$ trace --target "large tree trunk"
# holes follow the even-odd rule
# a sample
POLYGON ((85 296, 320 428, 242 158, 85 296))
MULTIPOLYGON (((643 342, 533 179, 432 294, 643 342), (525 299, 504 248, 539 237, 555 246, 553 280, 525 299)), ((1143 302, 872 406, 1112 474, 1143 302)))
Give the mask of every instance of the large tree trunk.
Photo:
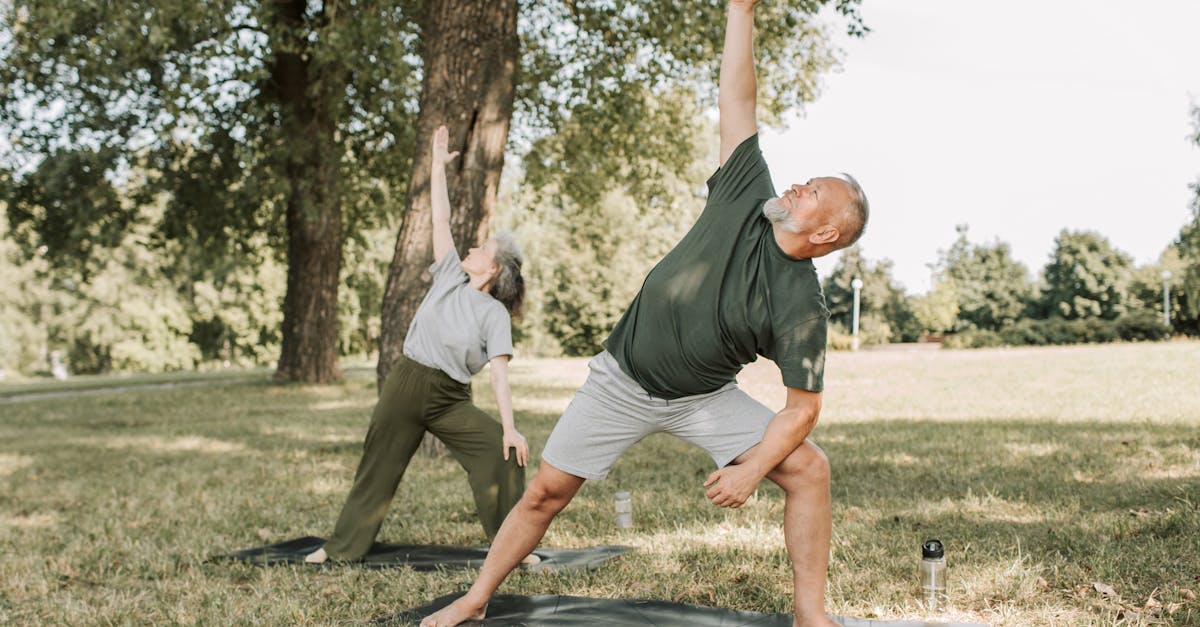
POLYGON ((433 259, 430 210, 430 136, 440 123, 448 125, 451 151, 460 150, 462 155, 447 167, 453 239, 461 253, 483 239, 494 211, 514 99, 518 46, 516 0, 440 0, 425 3, 427 13, 423 33, 424 76, 406 209, 384 293, 382 308, 380 354, 377 367, 378 383, 381 387, 394 361, 402 354, 402 342, 413 315, 430 286, 428 268, 433 259))
MULTIPOLYGON (((338 168, 341 153, 336 147, 336 109, 340 104, 340 90, 344 90, 345 72, 327 65, 318 72, 302 53, 302 44, 294 39, 286 45, 277 45, 269 92, 279 102, 283 135, 287 144, 285 173, 291 188, 286 199, 287 257, 287 289, 285 298, 281 353, 275 374, 275 380, 326 383, 342 378, 337 363, 337 298, 342 247, 342 222, 338 168)), ((301 31, 306 0, 280 0, 276 2, 274 16, 289 36, 301 31)))

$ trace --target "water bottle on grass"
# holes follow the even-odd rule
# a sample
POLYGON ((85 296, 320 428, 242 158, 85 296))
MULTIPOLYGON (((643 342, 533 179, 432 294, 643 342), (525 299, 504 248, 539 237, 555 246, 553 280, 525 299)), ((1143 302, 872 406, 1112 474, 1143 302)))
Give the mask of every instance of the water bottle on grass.
POLYGON ((623 529, 633 527, 632 510, 631 496, 629 492, 625 491, 616 492, 614 501, 616 520, 616 527, 623 529))
POLYGON ((940 609, 944 607, 947 601, 946 580, 946 563, 943 544, 938 539, 929 539, 922 546, 922 558, 920 564, 920 577, 922 597, 927 608, 932 609, 940 609))

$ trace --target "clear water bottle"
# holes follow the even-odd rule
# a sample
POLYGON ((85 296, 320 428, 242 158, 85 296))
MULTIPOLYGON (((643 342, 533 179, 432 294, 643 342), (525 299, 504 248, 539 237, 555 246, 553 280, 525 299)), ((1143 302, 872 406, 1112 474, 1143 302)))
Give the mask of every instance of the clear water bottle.
POLYGON ((618 528, 633 528, 631 494, 626 491, 616 492, 614 501, 616 524, 618 528))
POLYGON ((938 539, 929 539, 922 546, 922 558, 920 562, 920 576, 922 597, 927 608, 932 609, 939 609, 945 606, 947 601, 946 580, 946 563, 943 544, 938 539))

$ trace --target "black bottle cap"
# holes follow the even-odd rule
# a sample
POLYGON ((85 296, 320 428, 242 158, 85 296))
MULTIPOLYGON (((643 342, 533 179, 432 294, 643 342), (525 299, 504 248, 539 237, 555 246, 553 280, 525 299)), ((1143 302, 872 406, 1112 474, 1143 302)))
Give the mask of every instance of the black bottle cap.
POLYGON ((936 539, 929 539, 922 546, 922 557, 926 559, 936 559, 944 557, 944 548, 942 543, 936 539))

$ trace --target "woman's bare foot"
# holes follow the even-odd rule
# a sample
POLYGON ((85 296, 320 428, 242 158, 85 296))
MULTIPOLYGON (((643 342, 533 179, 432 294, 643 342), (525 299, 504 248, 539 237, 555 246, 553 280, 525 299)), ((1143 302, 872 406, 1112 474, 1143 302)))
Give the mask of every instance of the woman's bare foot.
POLYGON ((483 620, 486 614, 486 602, 481 605, 470 601, 464 595, 441 610, 427 617, 420 623, 420 627, 453 627, 467 621, 476 620, 483 620))
MULTIPOLYGON (((531 553, 521 559, 520 564, 528 566, 531 565, 535 565, 541 562, 542 558, 535 553, 531 553)), ((489 551, 490 553, 490 546, 489 551)))
POLYGON ((307 555, 304 559, 305 563, 317 564, 321 564, 327 561, 328 557, 323 547, 307 555))

